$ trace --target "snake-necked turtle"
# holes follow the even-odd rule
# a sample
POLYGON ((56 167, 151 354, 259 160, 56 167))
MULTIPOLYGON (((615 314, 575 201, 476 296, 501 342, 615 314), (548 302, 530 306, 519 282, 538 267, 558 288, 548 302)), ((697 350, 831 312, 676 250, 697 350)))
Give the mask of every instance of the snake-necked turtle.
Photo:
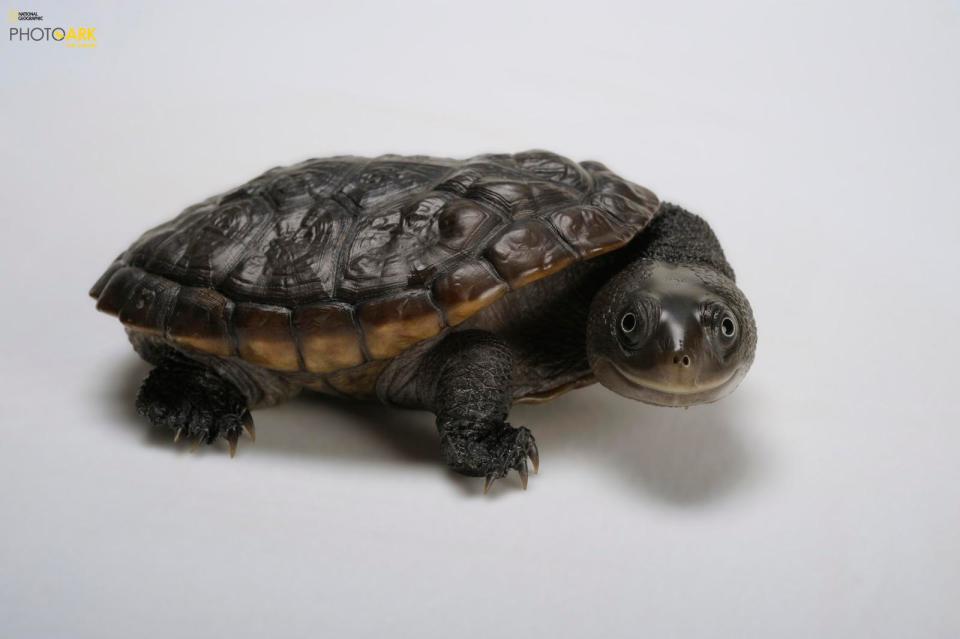
POLYGON ((509 155, 485 155, 461 161, 428 157, 332 157, 271 170, 242 186, 189 207, 176 218, 145 233, 113 263, 91 290, 100 310, 120 317, 138 354, 155 365, 137 393, 137 410, 154 424, 207 444, 226 438, 233 455, 241 431, 254 436, 250 408, 277 403, 302 389, 429 410, 436 414, 442 456, 455 471, 491 481, 516 469, 526 487, 528 456, 536 469, 540 457, 530 430, 506 422, 512 402, 541 401, 596 381, 624 396, 658 405, 683 406, 716 400, 736 388, 752 362, 757 337, 752 312, 710 227, 700 218, 623 179, 598 162, 577 163, 545 151, 509 155))

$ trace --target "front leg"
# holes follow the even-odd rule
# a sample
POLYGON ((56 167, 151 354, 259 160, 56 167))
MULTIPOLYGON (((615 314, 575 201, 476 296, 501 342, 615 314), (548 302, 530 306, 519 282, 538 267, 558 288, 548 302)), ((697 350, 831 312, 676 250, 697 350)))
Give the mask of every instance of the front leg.
POLYGON ((485 477, 484 493, 488 491, 494 480, 506 476, 511 469, 518 470, 523 488, 527 486, 527 456, 533 461, 534 471, 538 471, 539 457, 533 435, 526 427, 514 428, 505 420, 512 402, 513 353, 507 345, 493 334, 482 331, 470 330, 451 334, 433 348, 424 363, 424 403, 431 407, 436 415, 443 457, 452 469, 464 475, 485 477))

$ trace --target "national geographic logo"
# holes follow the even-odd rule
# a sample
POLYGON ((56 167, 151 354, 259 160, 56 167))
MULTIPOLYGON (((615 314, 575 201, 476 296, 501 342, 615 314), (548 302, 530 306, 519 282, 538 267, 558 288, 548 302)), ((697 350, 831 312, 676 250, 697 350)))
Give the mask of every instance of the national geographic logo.
POLYGON ((9 22, 28 21, 42 21, 43 17, 36 12, 26 11, 11 10, 8 12, 9 22))
POLYGON ((21 11, 13 9, 8 11, 8 22, 23 26, 10 26, 8 34, 8 41, 24 43, 60 43, 69 48, 81 48, 90 49, 96 47, 96 28, 91 26, 61 26, 51 27, 31 25, 21 25, 25 22, 43 22, 45 17, 33 11, 21 11))

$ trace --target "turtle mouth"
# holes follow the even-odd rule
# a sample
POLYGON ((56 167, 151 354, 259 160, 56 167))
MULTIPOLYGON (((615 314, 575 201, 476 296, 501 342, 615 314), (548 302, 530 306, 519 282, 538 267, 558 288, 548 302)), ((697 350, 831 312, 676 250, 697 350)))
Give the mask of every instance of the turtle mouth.
POLYGON ((739 366, 727 375, 713 380, 706 384, 674 383, 640 376, 625 370, 609 359, 603 358, 598 361, 599 366, 598 379, 619 395, 654 405, 673 407, 688 406, 716 401, 730 393, 738 384, 742 377, 739 366))

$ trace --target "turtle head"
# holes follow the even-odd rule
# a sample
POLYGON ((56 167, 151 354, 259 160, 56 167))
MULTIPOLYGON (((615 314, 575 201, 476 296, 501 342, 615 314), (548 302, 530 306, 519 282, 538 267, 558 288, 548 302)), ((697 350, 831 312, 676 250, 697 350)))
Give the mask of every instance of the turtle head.
POLYGON ((686 406, 719 400, 737 387, 752 363, 756 341, 756 327, 749 303, 732 279, 712 268, 698 265, 675 265, 657 261, 641 261, 631 265, 612 278, 597 294, 592 303, 587 334, 587 352, 593 372, 602 384, 621 395, 648 403, 667 406, 686 406))

